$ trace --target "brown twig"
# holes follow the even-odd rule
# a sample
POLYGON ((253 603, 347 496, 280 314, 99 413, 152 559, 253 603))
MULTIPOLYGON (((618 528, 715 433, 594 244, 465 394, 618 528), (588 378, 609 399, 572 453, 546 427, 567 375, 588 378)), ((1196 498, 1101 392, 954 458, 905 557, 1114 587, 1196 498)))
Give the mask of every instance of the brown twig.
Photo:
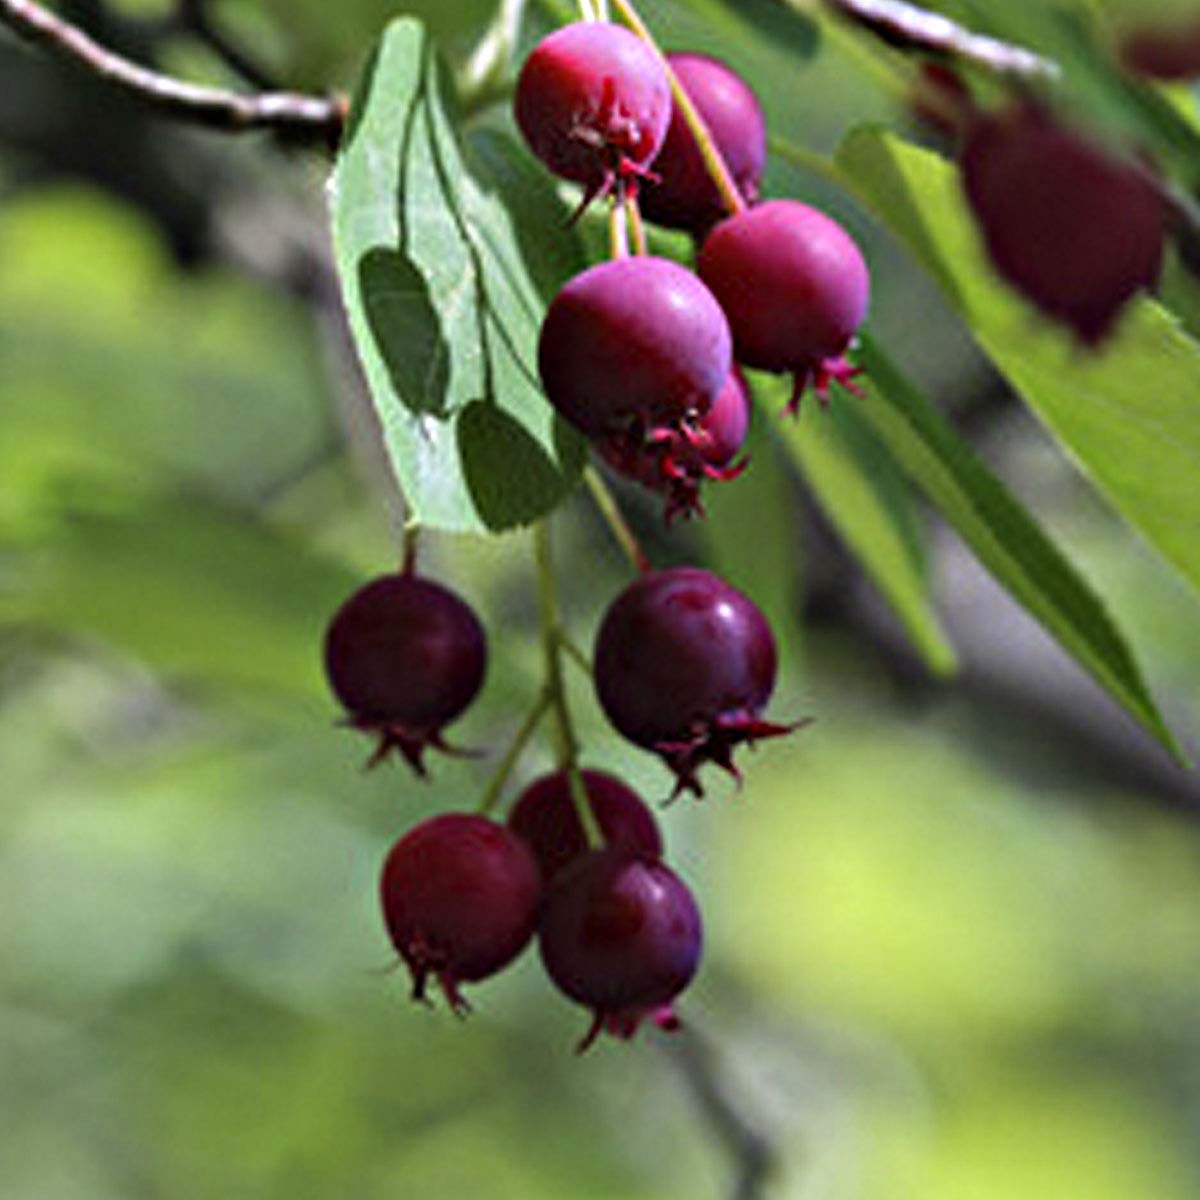
POLYGON ((331 147, 336 145, 346 118, 347 103, 343 96, 322 97, 285 92, 240 93, 187 83, 143 67, 102 47, 83 31, 30 0, 0 0, 0 22, 22 39, 107 82, 143 104, 167 116, 226 132, 269 130, 294 140, 320 141, 331 147))
POLYGON ((977 63, 997 73, 1049 80, 1057 79, 1061 72, 1058 64, 1028 49, 975 33, 945 17, 901 0, 825 0, 827 6, 891 44, 907 49, 918 49, 951 55, 977 63))

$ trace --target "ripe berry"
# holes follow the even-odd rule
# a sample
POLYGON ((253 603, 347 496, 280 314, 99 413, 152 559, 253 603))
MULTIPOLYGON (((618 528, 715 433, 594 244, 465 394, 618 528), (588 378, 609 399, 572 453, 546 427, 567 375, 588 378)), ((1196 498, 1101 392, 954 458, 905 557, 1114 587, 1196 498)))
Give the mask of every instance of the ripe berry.
MULTIPOLYGON (((540 777, 527 787, 510 813, 507 824, 531 849, 548 883, 588 849, 586 837, 577 815, 565 769, 540 777)), ((608 846, 655 860, 662 854, 662 841, 655 819, 638 795, 616 778, 598 771, 584 770, 582 777, 590 806, 608 846)))
POLYGON ((647 458, 662 463, 657 475, 668 484, 675 464, 682 463, 702 472, 702 438, 696 423, 708 412, 728 377, 732 364, 729 326, 713 295, 695 275, 673 262, 648 255, 602 262, 568 281, 551 303, 542 328, 539 345, 539 373, 549 400, 564 417, 591 438, 627 459, 647 458))
POLYGON ((694 772, 705 762, 712 760, 740 780, 731 756, 738 743, 788 733, 804 722, 779 726, 759 719, 774 687, 777 662, 775 643, 765 617, 747 597, 710 572, 694 567, 680 567, 644 574, 615 599, 602 621, 595 648, 595 681, 601 706, 616 729, 636 744, 658 753, 677 776, 675 795, 686 788, 698 796, 704 794, 694 772))
MULTIPOLYGON (((678 53, 667 57, 679 81, 704 120, 741 196, 750 204, 757 201, 766 158, 766 133, 764 115, 751 88, 735 71, 717 59, 698 54, 678 53)), ((720 195, 707 171, 696 142, 677 108, 673 109, 664 144, 651 167, 660 180, 647 183, 640 195, 642 210, 646 218, 669 227, 687 230, 700 236, 727 214, 720 195)))
POLYGON ((424 999, 427 976, 433 973, 452 1009, 461 1013, 470 1008, 457 990, 460 983, 478 981, 499 971, 517 956, 531 938, 541 897, 541 877, 536 863, 526 845, 510 831, 483 816, 457 813, 438 816, 419 824, 395 843, 386 860, 381 881, 381 898, 388 934, 412 974, 414 999, 424 999))
POLYGON ((518 78, 514 102, 516 120, 531 149, 554 174, 586 186, 584 205, 620 181, 629 181, 644 173, 663 142, 671 112, 670 84, 662 63, 646 43, 625 28, 605 22, 584 22, 565 26, 543 39, 530 54, 518 78))
POLYGON ((1145 173, 1121 162, 1034 106, 1023 105, 978 121, 968 136, 962 155, 962 181, 993 263, 1000 274, 1047 315, 1070 326, 1084 343, 1096 344, 1109 332, 1121 308, 1135 293, 1158 279, 1164 238, 1164 205, 1145 173))
POLYGON ((350 725, 379 736, 379 745, 369 763, 373 766, 397 748, 420 776, 426 773, 421 757, 427 744, 448 751, 440 731, 464 710, 480 689, 486 669, 486 639, 478 619, 464 601, 441 585, 406 572, 378 577, 353 594, 336 613, 325 636, 325 667, 331 687, 350 715, 350 725))
POLYGON ((1179 16, 1173 21, 1161 21, 1157 23, 1139 24, 1124 31, 1118 42, 1118 57, 1121 64, 1129 73, 1147 79, 1161 81, 1183 81, 1200 75, 1200 16, 1179 16))
POLYGON ((698 272, 716 296, 729 320, 737 359, 744 365, 771 371, 793 373, 796 383, 787 411, 796 412, 805 387, 812 380, 819 399, 827 404, 829 383, 836 381, 855 390, 849 381, 858 372, 841 357, 866 313, 870 288, 868 269, 856 244, 835 220, 798 201, 776 200, 746 210, 718 224, 705 240, 698 262, 698 272))
POLYGON ((653 490, 663 493, 666 500, 665 515, 668 525, 679 515, 704 514, 698 491, 703 480, 727 481, 740 475, 747 461, 733 462, 745 439, 749 426, 751 403, 748 388, 741 372, 735 365, 707 414, 688 424, 693 438, 686 445, 686 453, 679 455, 679 438, 669 436, 660 443, 644 438, 639 441, 609 439, 599 444, 600 453, 613 469, 653 490))
POLYGON ((662 1028, 673 1029, 679 1025, 671 1003, 692 979, 699 962, 702 940, 701 915, 686 885, 663 863, 610 849, 591 852, 565 872, 547 894, 539 924, 539 946, 544 966, 556 986, 573 1000, 593 1010, 593 1023, 577 1048, 587 1050, 602 1029, 622 1038, 630 1038, 647 1015, 662 1028))

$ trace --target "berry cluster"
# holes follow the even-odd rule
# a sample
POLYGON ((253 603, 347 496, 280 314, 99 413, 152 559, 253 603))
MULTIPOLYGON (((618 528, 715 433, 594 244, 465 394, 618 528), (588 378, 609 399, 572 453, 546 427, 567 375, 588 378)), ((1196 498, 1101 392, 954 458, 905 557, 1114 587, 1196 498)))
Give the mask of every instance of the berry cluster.
MULTIPOLYGON (((869 276, 859 250, 836 222, 796 200, 758 201, 766 148, 763 116, 749 87, 722 62, 696 55, 662 56, 624 27, 597 21, 563 27, 535 47, 518 80, 514 111, 531 148, 553 172, 584 187, 584 203, 607 201, 614 232, 640 227, 639 196, 654 221, 690 232, 698 246, 697 270, 614 243, 614 257, 569 280, 548 308, 539 343, 539 371, 548 399, 615 470, 664 494, 667 517, 700 511, 699 484, 739 473, 751 399, 739 364, 794 375, 793 410, 810 382, 824 403, 831 381, 848 384, 854 372, 842 357, 866 311, 869 276)), ((434 980, 454 1011, 467 1010, 459 989, 503 970, 535 936, 546 972, 560 991, 593 1014, 582 1049, 602 1031, 628 1038, 646 1018, 667 1029, 677 1026, 673 1003, 697 971, 702 939, 700 910, 687 887, 667 865, 656 819, 638 796, 613 776, 578 768, 559 672, 564 643, 555 614, 542 612, 548 674, 544 692, 477 811, 438 815, 413 827, 393 845, 382 872, 381 897, 388 934, 411 973, 417 999, 434 980), (547 708, 556 708, 562 747, 558 769, 527 786, 503 825, 489 815, 525 737, 547 708)), ((608 605, 597 634, 591 667, 598 704, 618 734, 659 758, 675 777, 674 794, 704 795, 698 771, 710 761, 741 780, 732 755, 739 745, 789 733, 804 722, 774 723, 763 716, 775 684, 777 653, 770 626, 753 601, 707 570, 689 566, 652 570, 638 552, 639 576, 608 605)), ((371 766, 396 751, 422 776, 426 748, 451 751, 443 730, 466 710, 484 681, 487 653, 484 631, 468 605, 450 590, 417 574, 411 551, 401 572, 366 583, 334 615, 325 644, 327 675, 353 726, 378 738, 371 766)))

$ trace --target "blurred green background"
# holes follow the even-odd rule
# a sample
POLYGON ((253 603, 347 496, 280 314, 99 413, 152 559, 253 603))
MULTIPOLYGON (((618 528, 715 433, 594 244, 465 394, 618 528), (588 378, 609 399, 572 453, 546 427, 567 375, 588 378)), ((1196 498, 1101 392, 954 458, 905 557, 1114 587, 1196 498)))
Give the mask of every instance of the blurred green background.
MULTIPOLYGON (((321 158, 161 124, 0 37, 0 933, 0 1194, 13 1200, 458 1197, 808 1197, 839 1200, 1185 1200, 1200 1193, 1200 784, 1174 767, 988 578, 953 537, 919 509, 939 609, 963 660, 957 680, 930 681, 852 559, 759 428, 750 472, 712 497, 709 524, 664 534, 646 497, 619 491, 658 561, 705 560, 726 571, 771 611, 785 656, 773 713, 816 715, 813 729, 748 756, 745 788, 715 779, 705 802, 682 801, 661 812, 671 862, 695 889, 706 917, 707 958, 682 1007, 688 1031, 571 1053, 587 1017, 552 991, 533 954, 471 994, 477 1010, 466 1022, 410 1004, 377 913, 376 876, 390 842, 426 814, 477 803, 490 760, 437 759, 428 785, 394 765, 363 773, 366 744, 338 727, 318 657, 327 616, 352 587, 396 562, 398 514, 348 360, 324 242, 321 158)), ((815 182, 810 197, 831 205, 866 243, 877 281, 872 324, 1088 574, 1130 635, 1169 718, 1193 748, 1200 725, 1200 609, 1194 596, 1108 513, 987 367, 916 268, 860 214, 815 182)), ((667 47, 720 51, 752 76, 779 133, 825 152, 855 120, 880 119, 920 134, 843 43, 768 0, 645 4, 667 47)), ((489 681, 455 740, 497 755, 538 686, 538 660, 528 537, 427 540, 424 566, 473 600, 493 635, 489 681)), ((228 1, 213 13, 272 75, 298 87, 346 87, 392 4, 228 1)), ((166 0, 77 0, 62 8, 113 44, 193 78, 234 82, 205 45, 171 26, 166 0)), ((570 628, 584 645, 627 570, 584 495, 558 516, 554 532, 570 628)), ((665 771, 606 732, 585 682, 572 691, 589 764, 614 769, 655 799, 669 790, 665 771)), ((492 14, 487 0, 411 4, 460 63, 492 14)), ((550 765, 548 745, 534 745, 510 790, 550 765)))

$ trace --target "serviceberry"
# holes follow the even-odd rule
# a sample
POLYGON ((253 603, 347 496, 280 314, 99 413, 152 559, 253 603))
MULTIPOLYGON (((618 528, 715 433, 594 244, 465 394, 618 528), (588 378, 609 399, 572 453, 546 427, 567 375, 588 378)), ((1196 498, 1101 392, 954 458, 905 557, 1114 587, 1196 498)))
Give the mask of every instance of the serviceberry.
POLYGON ((760 718, 773 690, 777 664, 776 646, 766 618, 747 597, 709 571, 692 567, 678 567, 644 574, 616 598, 603 618, 596 641, 594 674, 599 701, 612 726, 634 743, 659 754, 677 777, 675 795, 686 789, 698 796, 704 794, 695 773, 704 762, 713 761, 740 780, 740 774, 732 759, 732 749, 739 743, 787 733, 805 723, 773 724, 760 718))
POLYGON ((378 577, 354 593, 336 613, 325 635, 324 654, 326 672, 333 691, 349 713, 349 724, 378 736, 379 744, 369 763, 373 766, 397 748, 417 773, 424 776, 423 752, 427 746, 448 750, 441 731, 469 705, 480 689, 486 670, 487 651, 484 630, 468 605, 448 588, 407 571, 378 577))
MULTIPOLYGON (((586 837, 575 808, 566 770, 559 770, 535 780, 524 790, 510 813, 507 824, 532 850, 547 884, 588 849, 586 837)), ((662 841, 655 818, 635 792, 613 776, 594 770, 583 770, 581 776, 590 806, 608 846, 653 859, 662 854, 662 841)))
POLYGON ((597 444, 600 454, 615 471, 665 495, 665 515, 668 525, 679 515, 704 514, 698 491, 703 480, 726 481, 737 477, 745 467, 746 461, 733 462, 745 439, 750 421, 751 402, 747 384, 740 370, 735 365, 707 414, 688 424, 693 437, 687 444, 687 453, 678 456, 678 436, 664 437, 660 445, 650 438, 636 439, 611 438, 597 444))
POLYGON ((967 137, 961 159, 963 185, 993 264, 1001 275, 1048 316, 1069 326, 1084 344, 1097 344, 1110 331, 1122 307, 1136 292, 1155 283, 1161 266, 1165 224, 1164 204, 1144 169, 1125 164, 1032 104, 1024 104, 978 120, 967 137))
POLYGON ((621 1038, 629 1038, 647 1016, 662 1028, 673 1029, 679 1025, 672 1003, 692 979, 699 962, 702 944, 701 916, 692 895, 677 875, 661 862, 614 849, 592 851, 572 865, 548 891, 539 922, 538 939, 543 964, 555 985, 574 1001, 592 1010, 593 1022, 577 1048, 585 1051, 603 1029, 621 1038))
POLYGON ((610 191, 618 182, 633 185, 659 151, 671 117, 670 81, 660 60, 645 42, 623 27, 605 22, 582 22, 565 26, 544 38, 528 56, 517 81, 514 102, 515 119, 531 149, 554 174, 585 186, 584 207, 594 198, 610 191))
MULTIPOLYGON (((702 54, 677 53, 666 56, 678 79, 704 121, 741 196, 749 205, 757 201, 766 158, 766 131, 763 113, 751 88, 736 72, 719 60, 702 54)), ((710 176, 693 135, 676 106, 661 149, 651 165, 657 181, 650 180, 639 194, 643 215, 659 224, 688 231, 699 237, 727 214, 720 194, 710 176)))
POLYGON ((381 882, 381 902, 389 936, 412 974, 414 999, 424 999, 427 978, 433 974, 452 1009, 460 1014, 470 1008, 457 990, 460 983, 479 981, 497 972, 516 957, 532 937, 542 893, 541 871, 525 843, 504 827, 478 814, 451 813, 434 817, 416 826, 396 842, 385 861, 381 882))
POLYGON ((810 380, 821 402, 827 404, 829 385, 836 381, 855 391, 851 379, 858 371, 841 358, 866 314, 870 284, 867 266, 856 244, 837 222, 810 206, 791 200, 771 200, 727 219, 715 227, 703 243, 697 269, 724 309, 733 335, 735 356, 742 365, 794 375, 794 390, 787 410, 794 413, 810 380))
POLYGON ((1117 44, 1117 56, 1122 67, 1131 74, 1148 80, 1174 82, 1192 79, 1200 74, 1200 16, 1193 13, 1127 27, 1120 35, 1117 44))

